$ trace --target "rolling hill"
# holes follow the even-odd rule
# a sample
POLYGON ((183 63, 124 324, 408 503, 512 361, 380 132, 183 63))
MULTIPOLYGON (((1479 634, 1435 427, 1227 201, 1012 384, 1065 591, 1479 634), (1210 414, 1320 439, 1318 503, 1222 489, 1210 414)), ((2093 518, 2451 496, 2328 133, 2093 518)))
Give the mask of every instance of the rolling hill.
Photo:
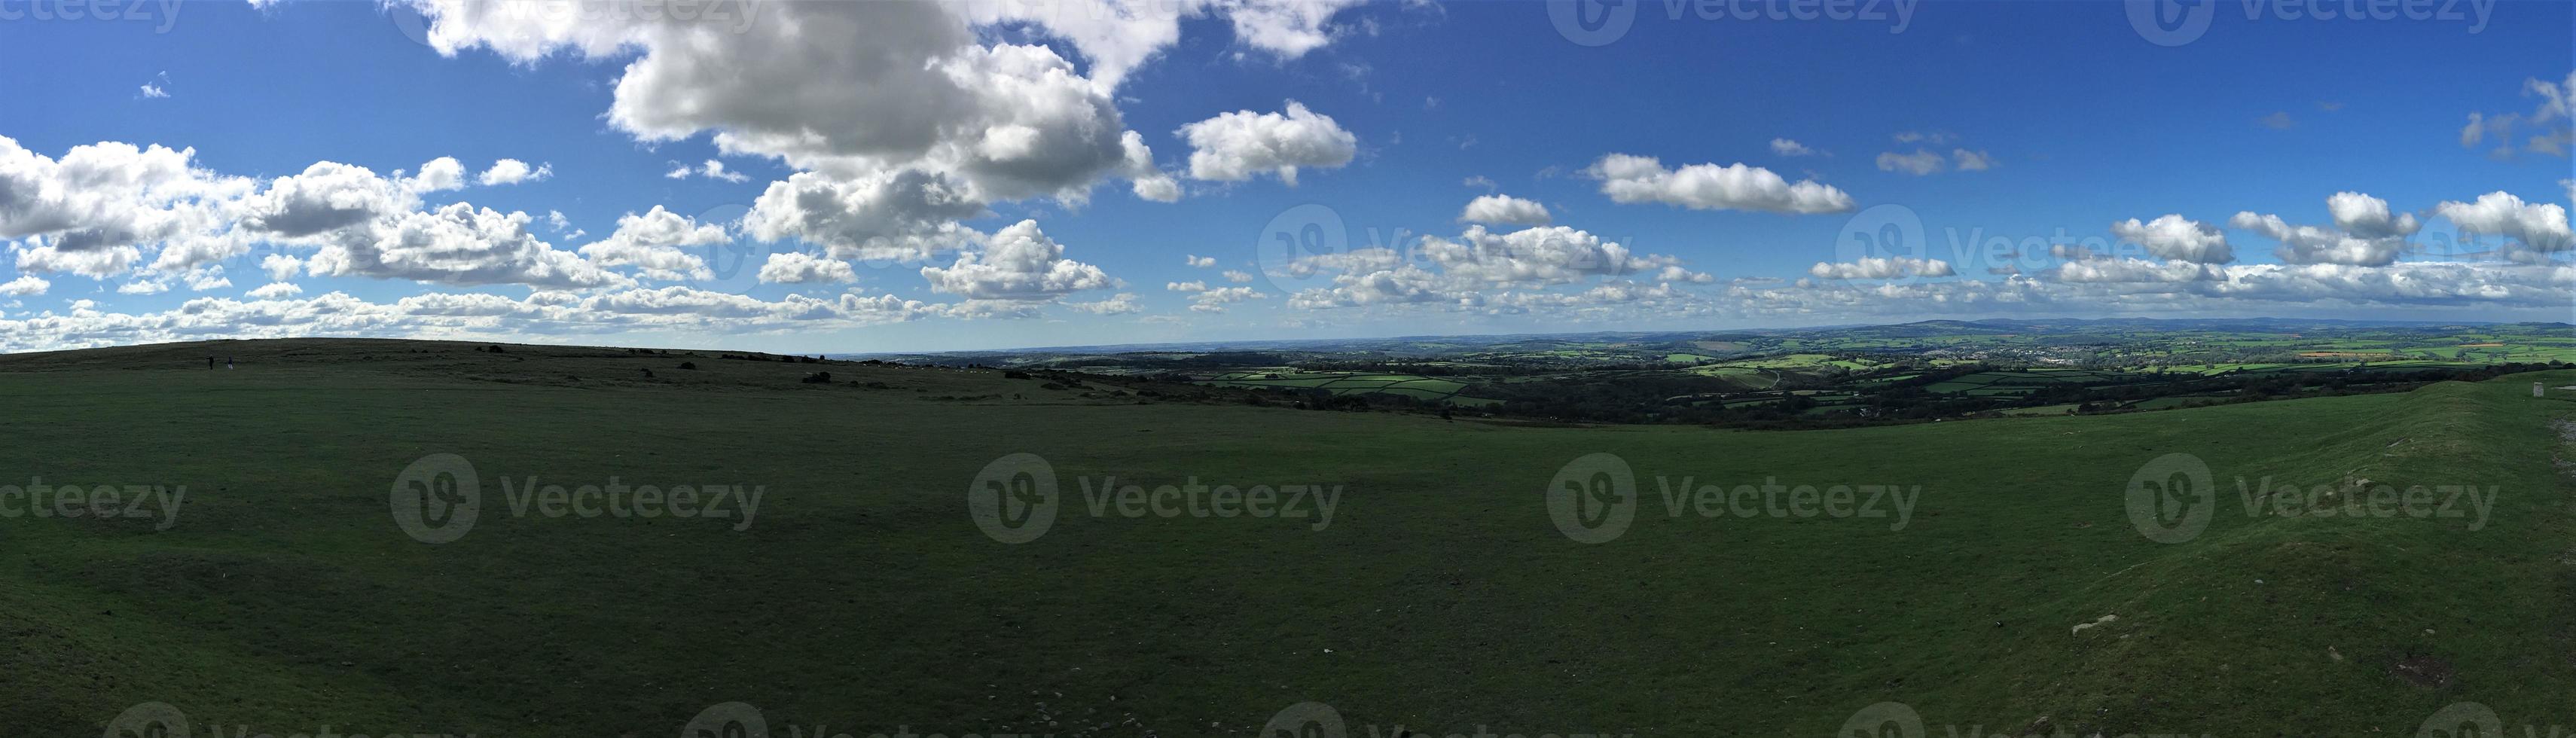
POLYGON ((0 392, 17 427, 0 456, 0 485, 132 485, 152 501, 16 506, 0 491, 0 735, 93 735, 138 703, 175 706, 201 729, 553 736, 668 735, 718 703, 756 705, 772 732, 1249 736, 1291 704, 1329 704, 1349 731, 1778 735, 1828 733, 1882 702, 1902 703, 1929 728, 2016 733, 2409 734, 2446 705, 2477 701, 2515 725, 2559 720, 2576 689, 2576 535, 2568 504, 2566 395, 2530 398, 2531 381, 2576 385, 2568 370, 2387 394, 2255 403, 2121 416, 2016 418, 1818 431, 1750 432, 1683 426, 1524 427, 1388 413, 1324 412, 1173 399, 1168 387, 756 355, 414 341, 304 339, 180 344, 0 356, 0 392), (404 528, 403 505, 455 489, 417 474, 453 455, 480 504, 453 540, 431 543, 404 528), (1567 533, 1550 491, 1603 478, 1599 452, 1629 472, 1628 522, 1567 533), (998 530, 975 514, 983 481, 1028 493, 1018 471, 1056 483, 1053 517, 998 530), (1733 490, 1773 485, 1904 489, 1871 517, 1823 497, 1739 504, 1733 490), (1280 489, 1269 515, 1153 499, 1153 486, 1280 489), (2434 489, 2435 503, 2368 497, 2379 486, 2434 489), (578 485, 637 489, 585 507, 578 485), (1137 508, 1101 491, 1132 483, 1150 490, 1137 508), (560 506, 530 488, 575 487, 560 506))

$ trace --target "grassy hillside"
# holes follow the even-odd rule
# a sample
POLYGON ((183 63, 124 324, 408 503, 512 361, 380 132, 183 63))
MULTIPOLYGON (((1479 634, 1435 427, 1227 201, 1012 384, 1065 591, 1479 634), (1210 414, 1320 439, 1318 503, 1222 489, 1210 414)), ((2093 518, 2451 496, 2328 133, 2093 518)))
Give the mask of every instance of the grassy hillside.
POLYGON ((2514 723, 2559 720, 2576 689, 2576 536, 2556 456, 2576 456, 2549 424, 2576 404, 2528 397, 2531 380, 2576 385, 2576 371, 2437 385, 2413 393, 2259 403, 2126 416, 2020 418, 1812 432, 1729 432, 1690 427, 1511 427, 1402 415, 1178 403, 985 371, 782 363, 593 349, 297 339, 0 356, 0 391, 16 424, 0 454, 0 483, 187 485, 175 520, 0 516, 0 735, 91 735, 132 704, 169 702, 200 727, 553 736, 671 735, 710 704, 756 704, 774 730, 852 732, 1249 735, 1292 703, 1326 702, 1351 725, 1449 732, 1811 735, 1831 732, 1868 704, 1902 701, 1935 727, 2230 735, 2408 733, 2446 704, 2474 699, 2514 723), (1091 517, 1081 478, 1342 487, 1330 520, 1091 517), (1701 482, 1920 486, 1909 519, 1665 516, 1655 477, 1701 482), (541 482, 760 486, 754 520, 510 516, 500 485, 541 482), (2495 486, 2487 519, 2248 516, 2234 481, 2495 486), (1551 520, 1543 493, 1566 464, 1592 451, 1616 454, 1635 470, 1643 503, 1625 534, 1599 545, 1571 542, 1551 520), (1012 546, 986 536, 968 514, 967 491, 987 465, 1014 452, 1040 455, 1061 479, 1061 513, 1041 538, 1012 546), (478 473, 484 503, 472 531, 443 545, 414 541, 388 513, 395 478, 439 452, 464 456, 478 473), (2128 522, 2131 475, 2172 452, 2208 463, 2218 487, 2208 530, 2181 544, 2151 542, 2128 522), (206 371, 209 352, 242 368, 206 371))

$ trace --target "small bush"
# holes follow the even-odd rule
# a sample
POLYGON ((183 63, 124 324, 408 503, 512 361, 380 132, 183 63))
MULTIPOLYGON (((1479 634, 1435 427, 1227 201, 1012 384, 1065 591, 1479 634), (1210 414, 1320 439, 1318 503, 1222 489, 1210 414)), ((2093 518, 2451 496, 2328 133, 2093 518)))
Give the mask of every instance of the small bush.
POLYGON ((806 383, 812 384, 821 383, 828 383, 832 382, 830 372, 817 372, 804 376, 800 381, 806 383))
POLYGON ((697 369, 696 365, 692 362, 685 362, 680 363, 677 368, 684 370, 693 370, 697 369))

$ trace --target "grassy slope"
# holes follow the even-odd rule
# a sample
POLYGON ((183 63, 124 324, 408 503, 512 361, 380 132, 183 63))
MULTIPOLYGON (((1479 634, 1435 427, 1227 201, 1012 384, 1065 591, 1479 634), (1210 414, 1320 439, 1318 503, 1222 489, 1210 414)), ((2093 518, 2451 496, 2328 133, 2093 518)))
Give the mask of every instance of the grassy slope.
POLYGON ((2570 519, 2546 421, 2576 406, 2527 398, 2528 376, 2400 394, 2262 403, 2129 416, 2019 419, 1817 432, 1728 433, 1688 427, 1510 428, 1408 416, 1129 402, 971 372, 695 360, 525 346, 494 356, 451 344, 291 341, 0 357, 0 390, 18 424, 0 452, 0 483, 177 483, 191 489, 177 528, 155 534, 147 522, 0 518, 0 732, 83 735, 137 701, 176 703, 200 723, 525 735, 664 735, 716 701, 759 704, 773 725, 829 723, 834 731, 1027 729, 1072 734, 1244 735, 1294 701, 1327 701, 1357 727, 1774 735, 1828 733, 1864 704, 1902 700, 1932 723, 2016 730, 2041 716, 2079 732, 2406 733, 2445 703, 2477 699, 2515 722, 2558 716, 2576 689, 2570 519), (1276 520, 1094 519, 1067 512, 1044 539, 1009 547, 979 535, 961 504, 968 481, 994 457, 1023 450, 1046 456, 1078 499, 1074 477, 1348 485, 1327 531, 1276 520), (704 520, 512 519, 496 513, 500 475, 553 480, 762 484, 769 493, 756 525, 742 534, 704 520), (1711 481, 1922 485, 1922 504, 1904 531, 1873 520, 1664 519, 1652 497, 1657 474, 1711 481), (2231 477, 2333 482, 2351 474, 2397 483, 2500 485, 2499 510, 2482 531, 2456 520, 2247 518, 2231 477), (1592 450, 1619 453, 1637 469, 1649 504, 1619 541, 1582 547, 1556 533, 1538 495, 1563 463, 1592 450), (484 476, 484 520, 462 541, 433 547, 403 537, 387 517, 387 486, 405 465, 429 452, 464 453, 484 476), (2129 528, 2121 501, 2131 472, 2175 450, 2203 456, 2222 480, 2215 526, 2188 544, 2155 545, 2129 528), (2457 667, 2446 684, 2419 687, 2394 668, 2420 656, 2457 667), (891 389, 795 384, 816 367, 891 389), (207 351, 243 358, 243 371, 203 371, 207 351), (2073 637, 2068 627, 2105 613, 2121 620, 2073 637))

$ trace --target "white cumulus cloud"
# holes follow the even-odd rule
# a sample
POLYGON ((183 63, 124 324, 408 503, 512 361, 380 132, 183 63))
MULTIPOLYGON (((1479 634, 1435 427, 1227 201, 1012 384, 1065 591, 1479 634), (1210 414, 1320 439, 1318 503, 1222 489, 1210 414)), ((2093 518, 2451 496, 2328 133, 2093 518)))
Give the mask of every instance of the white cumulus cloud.
POLYGON ((1809 275, 1824 279, 1889 279, 1910 276, 1935 277, 1955 276, 1954 268, 1944 260, 1907 257, 1861 257, 1853 262, 1818 262, 1809 269, 1809 275))
POLYGON ((772 253, 757 273, 759 282, 791 284, 814 283, 845 283, 857 280, 853 267, 846 262, 799 252, 772 253))
POLYGON ((712 274, 703 258, 684 249, 728 243, 732 239, 721 225, 699 223, 690 218, 672 213, 658 205, 643 214, 628 213, 619 219, 617 228, 608 238, 580 247, 578 253, 597 265, 605 267, 636 267, 645 278, 668 281, 710 278, 712 274))
POLYGON ((2213 226, 2185 218, 2178 214, 2166 214, 2146 223, 2134 218, 2111 224, 2110 229, 2113 235, 2123 241, 2139 245, 2148 253, 2160 259, 2204 263, 2226 263, 2234 261, 2233 249, 2227 242, 2224 232, 2213 226))
POLYGON ((1117 283, 1098 267, 1065 258, 1065 247, 1045 235, 1034 220, 1025 220, 994 233, 982 249, 965 252, 949 267, 925 267, 919 270, 934 291, 963 296, 973 300, 1018 301, 1049 301, 1078 291, 1112 288, 1117 283))
POLYGON ((478 182, 484 186, 505 185, 539 181, 549 178, 552 174, 551 165, 541 165, 532 167, 521 160, 505 158, 499 160, 492 166, 479 175, 478 182))
POLYGON ((1793 184, 1767 169, 1738 163, 1733 165, 1695 164, 1666 170, 1656 158, 1614 153, 1603 157, 1586 170, 1586 174, 1602 182, 1601 191, 1619 204, 1660 203, 1701 210, 1725 209, 1804 214, 1846 212, 1854 209, 1853 197, 1838 189, 1806 179, 1793 184))
POLYGON ((2556 203, 2527 203, 2517 196, 2500 190, 2483 195, 2471 202, 2445 201, 2435 205, 2435 213, 2450 220, 2464 232, 2507 236, 2516 239, 2533 251, 2550 252, 2565 250, 2576 244, 2576 234, 2572 234, 2566 208, 2556 203))
POLYGON ((1459 217, 1460 221, 1504 225, 1544 225, 1550 221, 1550 212, 1541 204, 1534 201, 1503 195, 1487 195, 1475 198, 1466 205, 1459 217))
POLYGON ((1300 167, 1332 168, 1348 164, 1357 155, 1356 137, 1339 126, 1332 118, 1311 112, 1302 103, 1292 100, 1285 102, 1285 113, 1258 113, 1248 110, 1230 112, 1182 126, 1177 133, 1193 148, 1189 158, 1189 174, 1196 179, 1216 181, 1243 181, 1262 173, 1273 173, 1288 185, 1295 186, 1300 167))

